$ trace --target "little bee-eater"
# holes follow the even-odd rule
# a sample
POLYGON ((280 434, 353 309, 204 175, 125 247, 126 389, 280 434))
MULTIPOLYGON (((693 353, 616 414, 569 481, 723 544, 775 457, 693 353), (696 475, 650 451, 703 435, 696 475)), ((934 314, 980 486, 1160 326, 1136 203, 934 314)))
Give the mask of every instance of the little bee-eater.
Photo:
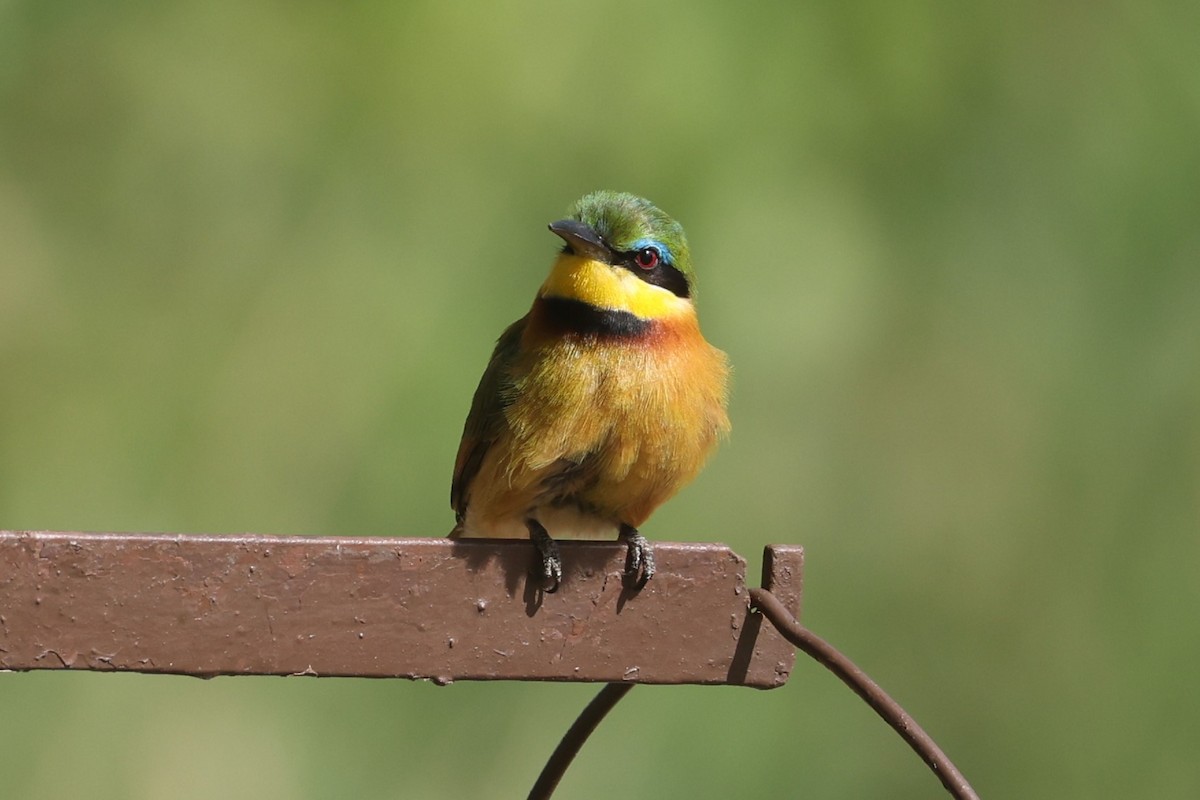
POLYGON ((570 217, 548 226, 565 243, 527 314, 502 332, 473 399, 456 460, 450 499, 458 522, 451 536, 517 538, 528 535, 538 547, 545 592, 556 591, 563 569, 554 537, 598 539, 620 536, 628 545, 627 575, 639 587, 655 573, 653 551, 638 529, 658 507, 695 476, 729 424, 726 412, 728 368, 725 354, 708 343, 701 334, 694 305, 695 277, 683 227, 648 201, 629 194, 600 191, 581 198, 570 217))

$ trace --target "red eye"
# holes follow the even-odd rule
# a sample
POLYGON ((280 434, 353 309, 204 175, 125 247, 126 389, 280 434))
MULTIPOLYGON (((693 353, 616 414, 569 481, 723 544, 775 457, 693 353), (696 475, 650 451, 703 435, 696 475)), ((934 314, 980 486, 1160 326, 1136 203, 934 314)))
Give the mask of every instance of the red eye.
POLYGON ((637 266, 645 270, 649 270, 654 268, 658 265, 660 257, 658 251, 654 248, 648 247, 640 250, 636 253, 635 258, 637 266))

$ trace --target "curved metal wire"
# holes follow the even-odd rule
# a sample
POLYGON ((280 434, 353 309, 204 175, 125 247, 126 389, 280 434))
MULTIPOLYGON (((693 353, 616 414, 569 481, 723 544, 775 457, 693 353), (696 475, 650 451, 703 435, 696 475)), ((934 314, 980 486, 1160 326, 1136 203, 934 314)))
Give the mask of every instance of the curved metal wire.
POLYGON ((607 714, 635 685, 631 683, 608 683, 588 705, 571 726, 550 757, 529 794, 527 800, 549 800, 566 770, 590 735, 607 714))
MULTIPOLYGON (((848 658, 827 642, 801 625, 770 591, 753 587, 750 591, 752 607, 764 615, 789 642, 831 671, 857 694, 898 733, 932 770, 955 800, 980 800, 978 795, 957 768, 934 741, 898 703, 848 658)), ((549 800, 566 770, 587 739, 607 713, 627 694, 634 684, 607 684, 582 712, 553 753, 528 796, 529 800, 549 800)))
POLYGON ((847 657, 827 642, 801 625, 775 596, 765 589, 751 588, 750 594, 753 607, 758 609, 792 644, 827 668, 854 691, 901 736, 932 770, 952 796, 960 800, 980 800, 966 779, 934 741, 899 704, 847 657))

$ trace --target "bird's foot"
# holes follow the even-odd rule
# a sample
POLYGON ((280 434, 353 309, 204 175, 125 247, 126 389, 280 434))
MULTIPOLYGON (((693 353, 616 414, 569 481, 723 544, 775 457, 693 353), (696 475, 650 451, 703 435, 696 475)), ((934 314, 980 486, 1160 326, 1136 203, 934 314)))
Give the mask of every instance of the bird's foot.
POLYGON ((550 536, 544 527, 534 519, 528 519, 526 524, 530 533, 530 537, 538 551, 541 559, 540 570, 543 580, 543 591, 548 594, 556 592, 562 579, 562 563, 559 549, 557 544, 550 536))
POLYGON ((620 531, 620 538, 626 542, 628 549, 625 577, 631 581, 635 589, 641 589, 652 578, 656 571, 656 565, 652 547, 644 536, 631 526, 622 523, 620 531))

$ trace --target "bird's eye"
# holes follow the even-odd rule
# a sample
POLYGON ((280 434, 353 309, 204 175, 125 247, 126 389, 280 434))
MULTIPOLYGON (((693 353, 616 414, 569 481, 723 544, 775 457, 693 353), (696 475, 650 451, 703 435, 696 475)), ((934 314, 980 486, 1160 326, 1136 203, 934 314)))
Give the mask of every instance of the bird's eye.
POLYGON ((654 268, 658 265, 660 258, 658 250, 652 247, 647 247, 637 251, 635 258, 636 265, 645 270, 650 270, 654 268))

